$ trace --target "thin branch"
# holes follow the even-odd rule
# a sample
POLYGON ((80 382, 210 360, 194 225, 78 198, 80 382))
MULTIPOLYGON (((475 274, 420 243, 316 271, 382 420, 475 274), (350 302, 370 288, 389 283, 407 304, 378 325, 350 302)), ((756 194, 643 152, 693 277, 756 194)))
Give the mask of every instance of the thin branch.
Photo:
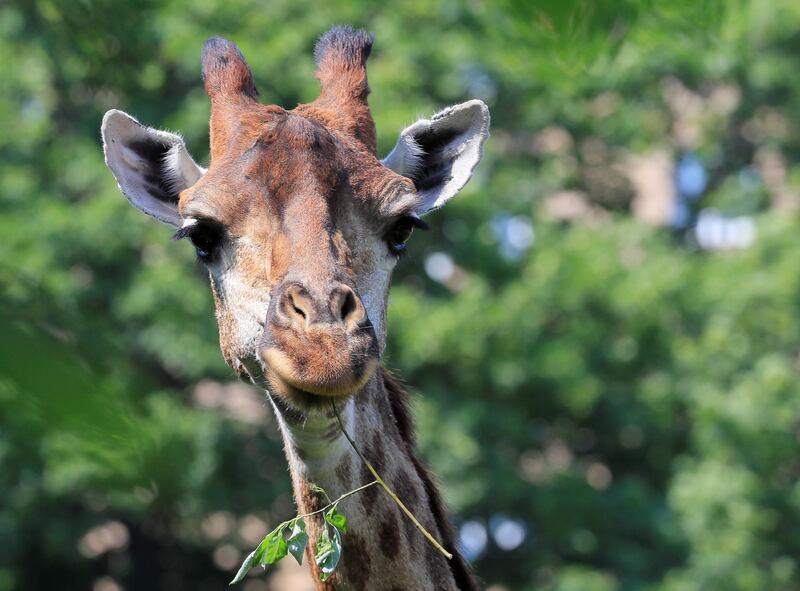
POLYGON ((309 513, 297 516, 286 523, 288 523, 299 520, 299 519, 309 517, 323 512, 333 506, 337 505, 340 501, 373 485, 381 483, 379 480, 375 480, 367 484, 343 494, 334 501, 331 502, 322 508, 309 513))
POLYGON ((340 417, 334 401, 331 401, 333 410, 338 422, 340 429, 354 450, 365 464, 376 480, 395 502, 406 515, 432 544, 448 559, 452 559, 453 555, 444 548, 424 527, 407 507, 402 502, 393 491, 385 482, 370 463, 360 451, 353 440, 348 433, 344 426, 340 417))

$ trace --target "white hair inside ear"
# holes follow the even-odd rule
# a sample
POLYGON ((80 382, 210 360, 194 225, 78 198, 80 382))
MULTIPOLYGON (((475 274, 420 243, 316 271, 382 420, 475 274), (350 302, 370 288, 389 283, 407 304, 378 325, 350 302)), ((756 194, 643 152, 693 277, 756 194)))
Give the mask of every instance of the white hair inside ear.
POLYGON ((412 178, 421 171, 423 165, 424 151, 415 138, 413 134, 401 134, 396 145, 390 153, 382 162, 386 166, 402 176, 412 178))
POLYGON ((201 167, 197 165, 189 154, 181 137, 181 142, 175 144, 168 150, 163 159, 163 167, 164 181, 174 190, 182 191, 183 189, 196 183, 206 171, 201 167))

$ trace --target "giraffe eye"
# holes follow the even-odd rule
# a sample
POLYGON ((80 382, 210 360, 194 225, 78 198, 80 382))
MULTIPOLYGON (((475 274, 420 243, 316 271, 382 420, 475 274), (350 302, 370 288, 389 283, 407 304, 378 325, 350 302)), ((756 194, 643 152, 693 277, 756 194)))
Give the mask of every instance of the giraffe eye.
POLYGON ((187 236, 195 247, 198 258, 205 263, 211 262, 215 257, 219 249, 223 235, 223 229, 220 223, 210 220, 200 220, 189 226, 180 229, 174 236, 175 239, 180 239, 187 236))
POLYGON ((411 215, 407 215, 398 219, 390 228, 386 236, 386 241, 390 252, 396 256, 400 256, 406 249, 407 243, 415 227, 425 230, 428 229, 428 225, 416 216, 411 215))

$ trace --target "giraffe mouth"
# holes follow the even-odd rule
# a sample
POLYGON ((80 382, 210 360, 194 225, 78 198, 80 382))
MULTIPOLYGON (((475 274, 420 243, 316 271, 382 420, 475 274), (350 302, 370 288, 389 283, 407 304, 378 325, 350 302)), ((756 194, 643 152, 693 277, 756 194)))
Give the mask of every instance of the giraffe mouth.
POLYGON ((298 371, 297 364, 281 351, 271 347, 262 353, 265 368, 264 377, 269 391, 300 407, 316 407, 329 404, 329 400, 344 398, 359 392, 373 376, 379 364, 378 356, 367 356, 359 363, 338 368, 330 368, 324 374, 326 379, 308 379, 307 372, 298 371))
POLYGON ((277 377, 273 377, 267 381, 267 389, 270 394, 273 394, 290 403, 290 405, 297 408, 309 410, 329 408, 331 401, 340 398, 327 395, 314 393, 291 385, 277 377))
POLYGON ((377 358, 361 373, 360 378, 348 387, 340 386, 334 389, 329 386, 318 388, 300 385, 283 379, 278 372, 264 369, 254 356, 245 359, 237 358, 237 372, 242 380, 276 395, 300 408, 313 409, 329 406, 331 400, 345 397, 359 392, 374 374, 379 364, 377 358))

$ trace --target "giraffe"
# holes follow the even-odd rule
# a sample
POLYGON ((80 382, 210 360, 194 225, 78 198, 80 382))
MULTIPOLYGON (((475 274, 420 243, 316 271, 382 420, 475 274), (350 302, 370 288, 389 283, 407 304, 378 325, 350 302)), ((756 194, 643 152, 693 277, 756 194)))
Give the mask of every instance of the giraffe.
POLYGON ((326 504, 312 486, 322 486, 333 498, 373 480, 371 474, 341 432, 330 401, 334 401, 344 426, 364 455, 422 523, 455 556, 450 561, 437 551, 381 490, 374 486, 348 498, 343 508, 350 518, 340 564, 332 578, 321 582, 310 550, 322 527, 322 520, 309 520, 307 556, 318 590, 399 591, 478 589, 476 579, 458 551, 435 481, 417 456, 407 396, 399 382, 380 364, 386 340, 386 309, 391 274, 414 229, 426 226, 420 217, 441 207, 465 185, 481 157, 489 125, 489 109, 477 99, 447 108, 404 129, 391 153, 378 160, 375 125, 369 109, 366 63, 375 37, 366 31, 338 25, 315 43, 316 76, 321 88, 318 99, 290 110, 260 103, 251 70, 235 44, 219 37, 206 40, 202 55, 202 78, 211 102, 209 169, 197 165, 179 135, 147 127, 119 109, 106 112, 101 128, 105 158, 124 196, 141 211, 177 229, 174 238, 190 240, 210 279, 223 358, 240 378, 265 388, 282 435, 299 513, 311 513, 326 504))

